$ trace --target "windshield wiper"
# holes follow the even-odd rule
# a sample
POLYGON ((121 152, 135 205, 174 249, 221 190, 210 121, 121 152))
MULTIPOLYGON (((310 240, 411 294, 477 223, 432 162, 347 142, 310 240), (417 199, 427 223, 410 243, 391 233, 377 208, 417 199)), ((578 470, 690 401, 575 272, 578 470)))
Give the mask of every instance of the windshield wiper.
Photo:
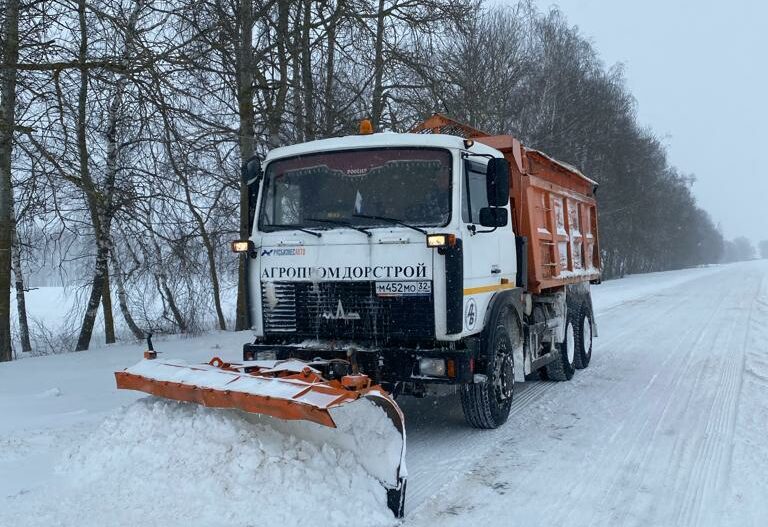
POLYGON ((387 217, 374 215, 354 214, 353 217, 357 217, 366 219, 370 219, 379 220, 391 223, 400 225, 411 229, 426 235, 428 234, 426 230, 420 228, 409 224, 401 220, 394 218, 387 217))
POLYGON ((352 224, 348 222, 341 220, 326 219, 312 218, 305 218, 305 221, 311 221, 325 223, 333 224, 345 227, 356 230, 365 234, 369 237, 373 234, 366 229, 352 224))
POLYGON ((278 228, 274 230, 297 230, 320 238, 323 234, 316 232, 298 226, 287 224, 271 224, 269 225, 265 225, 265 227, 272 228, 278 228))

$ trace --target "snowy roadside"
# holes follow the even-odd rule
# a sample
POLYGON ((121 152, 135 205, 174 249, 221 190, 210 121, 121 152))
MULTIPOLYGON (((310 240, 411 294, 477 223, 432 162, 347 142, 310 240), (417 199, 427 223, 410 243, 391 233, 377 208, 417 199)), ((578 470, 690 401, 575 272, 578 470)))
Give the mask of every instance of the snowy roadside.
MULTIPOLYGON (((82 296, 86 293, 82 288, 74 287, 49 286, 33 288, 25 294, 26 307, 32 340, 34 355, 67 353, 74 347, 83 315, 82 310, 86 300, 82 296)), ((142 318, 158 321, 163 308, 156 297, 142 303, 142 313, 133 313, 140 328, 147 328, 147 323, 142 318)), ((230 326, 233 324, 237 289, 228 284, 224 284, 221 293, 224 312, 230 326)), ((104 336, 103 312, 99 310, 95 322, 91 343, 92 348, 103 346, 104 336)), ((116 312, 114 323, 118 339, 131 340, 132 335, 122 316, 116 312)), ((215 328, 215 313, 201 310, 202 321, 196 322, 204 328, 215 328)), ((12 327, 14 334, 18 331, 16 299, 14 294, 11 299, 12 327)), ((30 358, 29 354, 16 350, 16 359, 30 358)))
MULTIPOLYGON (((115 390, 112 372, 140 360, 142 344, 108 346, 87 352, 26 359, 0 366, 0 474, 0 525, 253 525, 266 520, 286 526, 305 522, 307 510, 321 523, 340 523, 351 518, 364 519, 365 525, 393 523, 375 481, 346 453, 282 434, 271 429, 248 426, 237 415, 153 402, 134 403, 141 395, 115 390)), ((639 324, 669 298, 711 282, 710 275, 732 275, 729 269, 716 267, 638 276, 605 283, 594 289, 595 307, 601 324, 595 364, 569 384, 525 383, 519 416, 493 437, 458 425, 435 424, 428 407, 417 407, 411 415, 415 449, 408 448, 415 502, 408 523, 423 524, 452 520, 457 525, 473 521, 472 511, 491 502, 488 511, 503 510, 510 489, 531 493, 508 482, 516 473, 536 464, 545 444, 560 440, 567 449, 548 453, 558 459, 574 446, 568 432, 586 415, 556 407, 586 389, 588 398, 606 395, 589 392, 615 381, 611 363, 623 370, 632 368, 614 348, 630 331, 643 332, 639 324), (448 478, 437 473, 441 470, 414 458, 450 460, 448 450, 426 453, 430 444, 439 445, 447 426, 460 440, 472 439, 475 448, 452 466, 456 473, 448 478), (494 466, 482 468, 489 451, 493 452, 494 466), (518 438, 514 427, 525 427, 527 436, 518 438), (430 482, 420 491, 416 477, 430 482)), ((236 361, 249 334, 215 332, 196 338, 165 338, 155 344, 168 357, 202 362, 216 355, 236 361)), ((752 373, 744 378, 767 398, 768 362, 760 352, 766 345, 768 302, 765 308, 755 307, 751 321, 758 328, 750 334, 752 353, 746 357, 752 373)), ((765 449, 748 448, 766 440, 755 433, 738 437, 734 457, 745 468, 751 463, 766 468, 765 449)), ((767 422, 765 408, 753 401, 754 413, 739 415, 739 419, 767 422)), ((751 500, 755 493, 734 485, 734 500, 751 500)), ((590 416, 594 426, 611 426, 607 413, 590 416)), ((551 478, 550 486, 557 487, 558 471, 546 467, 542 478, 551 478)), ((743 481, 754 486, 754 471, 747 470, 743 481)), ((619 393, 618 397, 636 401, 634 393, 619 393)), ((493 515, 483 514, 484 522, 495 524, 493 515)), ((744 270, 758 268, 757 264, 744 265, 744 270)), ((649 382, 639 373, 637 382, 649 382)))
MULTIPOLYGON (((52 467, 58 463, 64 451, 75 446, 95 431, 103 420, 117 409, 141 398, 141 394, 115 389, 113 372, 141 360, 144 346, 135 343, 98 348, 83 352, 30 358, 0 365, 0 413, 4 418, 0 420, 0 472, 14 475, 9 478, 0 478, 0 497, 28 493, 44 484, 52 475, 52 467)), ((214 332, 198 338, 180 338, 156 339, 157 346, 172 357, 183 357, 189 360, 209 360, 211 355, 220 354, 235 358, 246 334, 214 332)))
MULTIPOLYGON (((140 393, 115 390, 113 372, 140 360, 143 348, 137 344, 95 349, 88 352, 25 359, 0 367, 0 432, 0 473, 11 475, 0 479, 0 525, 116 526, 121 525, 253 525, 256 520, 268 518, 270 523, 291 525, 296 511, 308 508, 327 521, 335 524, 361 513, 371 525, 387 525, 393 523, 381 487, 348 452, 320 444, 314 444, 236 414, 146 398, 140 393), (257 507, 242 506, 260 495, 257 507), (354 500, 339 501, 339 496, 354 495, 354 500)), ((164 357, 197 362, 219 356, 226 360, 237 360, 249 333, 214 332, 197 338, 163 338, 154 342, 164 357)))
POLYGON ((598 286, 593 287, 593 306, 597 317, 621 305, 633 302, 639 302, 658 293, 686 283, 692 280, 713 275, 725 269, 723 265, 711 265, 696 268, 636 275, 629 275, 624 278, 606 281, 598 286))

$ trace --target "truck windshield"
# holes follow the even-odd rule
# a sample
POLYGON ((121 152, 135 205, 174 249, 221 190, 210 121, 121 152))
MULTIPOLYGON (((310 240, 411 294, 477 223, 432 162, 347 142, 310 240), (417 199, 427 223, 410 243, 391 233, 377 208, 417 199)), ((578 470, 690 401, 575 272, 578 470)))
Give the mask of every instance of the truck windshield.
MULTIPOLYGON (((266 170, 259 228, 265 231, 284 229, 289 226, 317 228, 319 221, 328 220, 362 226, 392 226, 391 222, 375 219, 374 216, 394 218, 410 225, 427 226, 445 226, 450 220, 451 156, 448 150, 409 148, 382 148, 321 153, 282 159, 269 163, 266 170)), ((325 227, 334 228, 331 221, 325 227)))

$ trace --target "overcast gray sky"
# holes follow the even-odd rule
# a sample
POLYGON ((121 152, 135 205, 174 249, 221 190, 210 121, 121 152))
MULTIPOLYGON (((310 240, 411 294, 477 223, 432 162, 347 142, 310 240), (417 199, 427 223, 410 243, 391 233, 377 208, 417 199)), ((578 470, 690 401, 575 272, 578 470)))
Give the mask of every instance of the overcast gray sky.
POLYGON ((720 224, 727 239, 743 234, 755 241, 768 238, 768 157, 765 153, 768 140, 768 1, 734 0, 719 2, 704 0, 534 0, 541 11, 557 4, 572 24, 593 42, 606 64, 624 63, 629 88, 637 100, 640 123, 654 130, 668 145, 670 162, 684 172, 694 173, 698 179, 693 189, 700 205, 720 224))

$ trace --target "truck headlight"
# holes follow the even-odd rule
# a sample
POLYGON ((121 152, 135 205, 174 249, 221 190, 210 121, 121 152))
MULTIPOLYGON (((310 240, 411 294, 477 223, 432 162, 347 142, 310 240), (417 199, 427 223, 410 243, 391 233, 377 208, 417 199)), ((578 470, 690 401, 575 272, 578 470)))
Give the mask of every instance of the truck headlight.
POLYGON ((456 236, 453 234, 429 234, 426 238, 426 242, 428 247, 433 248, 440 248, 451 247, 456 245, 456 236))
POLYGON ((421 375, 433 377, 442 377, 446 376, 446 365, 445 360, 432 358, 419 358, 419 371, 421 375))
POLYGON ((231 243, 231 248, 232 252, 237 253, 241 253, 252 254, 255 249, 253 241, 249 240, 236 240, 231 243))

